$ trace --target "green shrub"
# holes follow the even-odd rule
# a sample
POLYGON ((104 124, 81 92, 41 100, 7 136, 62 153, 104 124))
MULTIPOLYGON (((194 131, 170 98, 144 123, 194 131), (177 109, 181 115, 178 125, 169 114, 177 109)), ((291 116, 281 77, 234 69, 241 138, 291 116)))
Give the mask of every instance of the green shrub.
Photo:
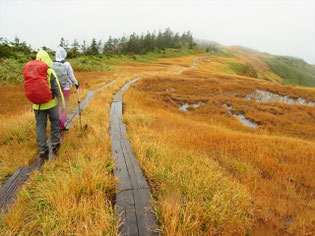
POLYGON ((279 59, 289 64, 293 65, 306 66, 307 64, 303 59, 289 56, 277 56, 277 59, 279 59))
POLYGON ((90 72, 92 71, 96 72, 100 72, 104 71, 113 70, 113 68, 109 67, 105 60, 95 56, 82 56, 84 57, 79 57, 67 60, 71 63, 71 64, 74 70, 79 72, 84 71, 90 72))
POLYGON ((296 63, 290 62, 289 63, 288 58, 284 57, 279 57, 269 58, 261 57, 262 60, 269 65, 274 72, 284 79, 283 83, 286 84, 293 84, 302 86, 315 87, 315 72, 314 68, 307 64, 306 65, 302 62, 297 63, 299 62, 297 60, 293 61, 296 63))
POLYGON ((251 77, 256 78, 258 78, 258 75, 254 68, 251 65, 247 64, 238 63, 232 62, 230 62, 228 63, 231 70, 238 75, 251 77))
POLYGON ((0 64, 0 82, 3 83, 16 83, 23 82, 24 80, 24 78, 22 72, 23 67, 25 63, 18 62, 17 60, 9 58, 10 59, 1 59, 0 64))

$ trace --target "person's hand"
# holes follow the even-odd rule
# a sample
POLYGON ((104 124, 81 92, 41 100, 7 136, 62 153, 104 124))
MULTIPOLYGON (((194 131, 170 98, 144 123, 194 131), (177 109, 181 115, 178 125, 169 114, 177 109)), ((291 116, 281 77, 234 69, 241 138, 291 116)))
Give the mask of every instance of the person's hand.
POLYGON ((78 81, 75 85, 77 90, 79 87, 79 82, 78 81))

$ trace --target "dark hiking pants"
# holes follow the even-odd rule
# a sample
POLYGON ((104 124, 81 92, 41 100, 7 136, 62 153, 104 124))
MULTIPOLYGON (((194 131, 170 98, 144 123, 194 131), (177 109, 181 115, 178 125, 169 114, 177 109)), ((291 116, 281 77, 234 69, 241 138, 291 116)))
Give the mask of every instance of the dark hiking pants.
POLYGON ((59 127, 60 126, 59 113, 58 105, 46 110, 34 110, 35 113, 36 123, 37 145, 38 143, 39 152, 44 152, 47 150, 46 137, 47 115, 48 115, 51 125, 51 142, 52 144, 56 144, 60 142, 59 127))

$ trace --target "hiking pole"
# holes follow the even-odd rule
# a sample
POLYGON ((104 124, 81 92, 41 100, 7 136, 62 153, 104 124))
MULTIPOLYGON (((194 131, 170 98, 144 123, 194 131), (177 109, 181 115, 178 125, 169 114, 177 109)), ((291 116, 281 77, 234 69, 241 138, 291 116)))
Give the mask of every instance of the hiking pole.
POLYGON ((81 114, 80 103, 79 88, 76 89, 77 95, 78 105, 79 111, 80 123, 81 131, 83 129, 82 126, 81 114))

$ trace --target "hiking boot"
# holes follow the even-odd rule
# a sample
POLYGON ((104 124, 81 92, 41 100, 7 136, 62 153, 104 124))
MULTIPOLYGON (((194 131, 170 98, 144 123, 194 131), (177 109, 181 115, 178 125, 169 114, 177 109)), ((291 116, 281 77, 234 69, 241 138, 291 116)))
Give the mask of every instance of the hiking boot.
POLYGON ((60 142, 52 144, 52 150, 55 155, 56 155, 60 147, 60 142))
POLYGON ((47 161, 49 157, 49 150, 48 149, 44 150, 46 151, 40 152, 40 158, 45 161, 47 161))

